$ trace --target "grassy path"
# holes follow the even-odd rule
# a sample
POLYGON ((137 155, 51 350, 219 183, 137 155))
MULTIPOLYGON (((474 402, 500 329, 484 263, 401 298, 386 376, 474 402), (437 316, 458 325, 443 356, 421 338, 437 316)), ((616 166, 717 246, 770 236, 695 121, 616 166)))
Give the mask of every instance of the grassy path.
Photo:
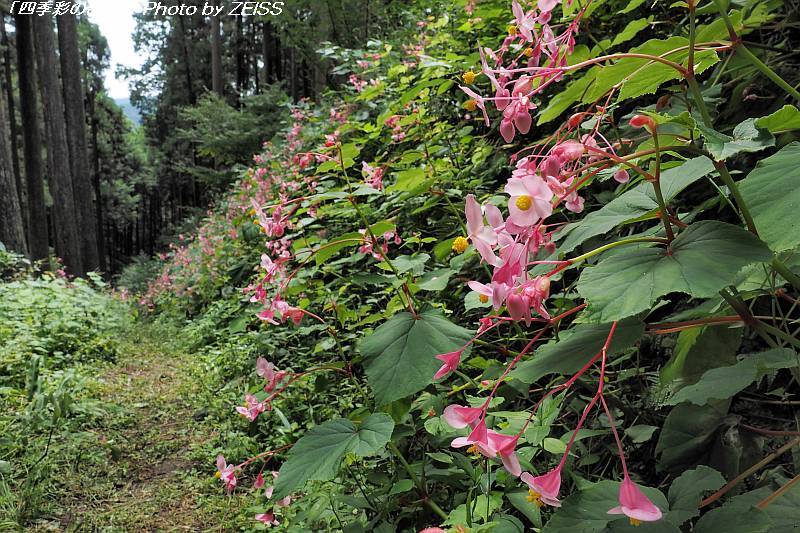
POLYGON ((234 510, 226 507, 240 504, 239 498, 222 498, 219 483, 211 477, 213 458, 207 446, 215 435, 202 404, 197 364, 188 354, 172 350, 147 328, 141 328, 126 337, 117 363, 99 375, 99 396, 109 412, 99 427, 86 428, 102 443, 101 449, 86 450, 87 455, 65 480, 65 489, 57 506, 58 522, 40 523, 36 530, 97 531, 204 531, 225 529, 225 515, 234 510))

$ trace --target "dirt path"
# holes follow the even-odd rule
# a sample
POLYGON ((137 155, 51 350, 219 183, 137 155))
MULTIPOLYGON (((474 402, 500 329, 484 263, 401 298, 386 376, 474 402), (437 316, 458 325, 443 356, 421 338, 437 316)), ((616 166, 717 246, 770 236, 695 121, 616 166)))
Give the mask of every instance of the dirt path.
MULTIPOLYGON (((64 496, 61 517, 57 529, 68 531, 205 531, 222 529, 227 506, 236 505, 236 501, 221 497, 219 486, 209 474, 213 457, 204 446, 213 436, 213 430, 193 390, 198 388, 193 361, 184 353, 165 353, 163 346, 144 331, 123 343, 119 362, 101 375, 99 395, 111 415, 103 417, 102 426, 89 429, 102 444, 102 450, 86 449, 86 457, 67 484, 69 489, 64 496)), ((53 522, 41 530, 53 530, 53 522)))

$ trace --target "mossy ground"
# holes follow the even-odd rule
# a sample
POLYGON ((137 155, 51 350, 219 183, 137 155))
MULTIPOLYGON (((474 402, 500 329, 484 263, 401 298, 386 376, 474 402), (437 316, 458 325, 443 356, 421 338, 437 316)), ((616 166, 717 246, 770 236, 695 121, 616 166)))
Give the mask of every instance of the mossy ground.
POLYGON ((220 482, 214 478, 214 442, 218 436, 210 418, 205 417, 207 401, 214 391, 207 389, 198 375, 202 370, 197 358, 175 347, 167 328, 137 324, 125 333, 117 363, 98 372, 96 391, 107 412, 94 427, 85 427, 89 449, 81 450, 70 468, 63 472, 59 490, 48 498, 43 518, 36 522, 34 531, 212 531, 229 529, 228 517, 236 515, 245 503, 245 497, 224 497, 220 482))

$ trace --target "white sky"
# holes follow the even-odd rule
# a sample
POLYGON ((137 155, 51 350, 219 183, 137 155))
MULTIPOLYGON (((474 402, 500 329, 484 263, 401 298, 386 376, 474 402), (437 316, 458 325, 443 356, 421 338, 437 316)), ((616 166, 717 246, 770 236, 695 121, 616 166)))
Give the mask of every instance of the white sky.
POLYGON ((106 73, 105 86, 110 98, 128 98, 129 90, 126 80, 116 78, 115 74, 117 63, 129 67, 137 67, 141 65, 142 59, 135 53, 132 36, 135 26, 135 22, 133 16, 134 12, 142 11, 147 3, 143 0, 85 0, 89 7, 89 14, 90 20, 98 25, 101 32, 107 39, 111 54, 110 67, 106 73))

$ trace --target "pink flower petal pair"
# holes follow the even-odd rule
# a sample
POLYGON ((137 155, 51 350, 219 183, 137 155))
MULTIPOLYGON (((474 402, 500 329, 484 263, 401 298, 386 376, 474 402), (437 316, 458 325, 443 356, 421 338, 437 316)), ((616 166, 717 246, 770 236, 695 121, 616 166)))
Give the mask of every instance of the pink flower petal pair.
POLYGON ((641 522, 647 522, 656 521, 662 518, 662 511, 648 498, 643 493, 630 478, 626 475, 621 483, 619 491, 619 499, 620 505, 608 511, 609 514, 623 514, 629 517, 632 524, 637 525, 641 522))

